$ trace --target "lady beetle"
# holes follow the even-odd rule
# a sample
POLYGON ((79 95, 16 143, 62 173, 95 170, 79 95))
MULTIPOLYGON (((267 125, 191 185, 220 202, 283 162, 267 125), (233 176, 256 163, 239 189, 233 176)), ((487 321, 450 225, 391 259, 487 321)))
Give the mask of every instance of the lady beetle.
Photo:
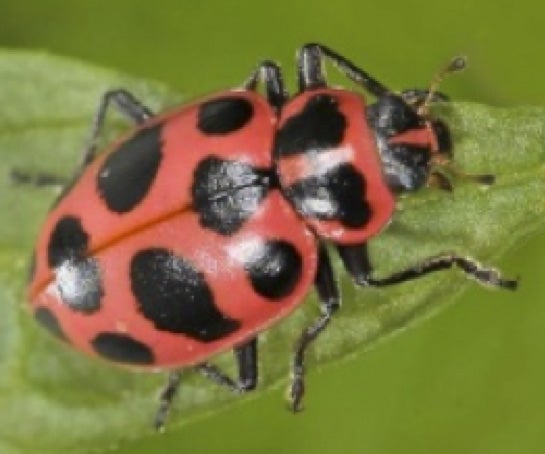
POLYGON ((64 190, 47 217, 37 241, 27 296, 37 321, 62 340, 80 350, 120 364, 142 368, 171 370, 155 420, 155 427, 162 428, 180 380, 179 368, 193 367, 215 381, 241 393, 255 388, 257 381, 257 335, 298 307, 313 284, 321 304, 321 316, 303 331, 296 344, 292 365, 291 404, 294 411, 302 408, 305 351, 329 323, 341 300, 325 243, 335 246, 348 272, 360 286, 385 286, 400 283, 455 266, 482 283, 514 290, 516 283, 468 258, 450 254, 436 256, 387 277, 375 278, 365 245, 389 223, 395 207, 395 194, 415 190, 435 181, 448 188, 448 181, 437 168, 447 165, 452 143, 446 124, 430 116, 427 106, 438 97, 436 88, 442 75, 464 67, 464 59, 455 59, 438 77, 430 90, 407 90, 398 95, 328 47, 307 43, 298 53, 299 92, 291 98, 285 93, 279 66, 269 61, 262 62, 241 88, 227 91, 156 116, 124 89, 106 92, 98 109, 90 141, 74 180, 64 190), (103 153, 95 153, 108 106, 113 105, 138 126, 103 153), (328 86, 322 66, 327 58, 346 76, 376 97, 376 102, 368 106, 360 93, 328 86), (235 382, 207 361, 212 355, 233 348, 240 375, 235 382), (264 83, 266 98, 256 92, 259 83, 264 83))

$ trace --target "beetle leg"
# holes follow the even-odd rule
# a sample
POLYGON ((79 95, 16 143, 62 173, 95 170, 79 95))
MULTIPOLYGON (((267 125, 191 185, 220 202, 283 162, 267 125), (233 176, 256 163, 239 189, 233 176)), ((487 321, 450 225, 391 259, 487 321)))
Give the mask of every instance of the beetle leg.
POLYGON ((257 343, 257 337, 248 342, 235 348, 234 351, 238 366, 239 376, 238 385, 239 391, 245 392, 255 389, 258 381, 258 366, 257 343))
POLYGON ((92 124, 90 138, 86 147, 83 153, 80 165, 82 169, 95 158, 98 140, 103 130, 108 109, 113 106, 125 117, 136 124, 141 124, 153 116, 153 112, 145 106, 133 95, 129 91, 122 89, 116 89, 105 92, 102 96, 92 124))
POLYGON ((38 173, 25 172, 18 169, 13 169, 10 174, 12 181, 17 184, 23 184, 43 187, 44 186, 65 187, 72 181, 77 178, 89 163, 95 158, 98 142, 104 126, 107 112, 111 106, 116 107, 119 112, 125 117, 137 124, 141 124, 153 116, 152 111, 145 106, 133 95, 129 92, 123 89, 116 89, 105 92, 102 96, 97 110, 92 123, 90 137, 86 146, 83 151, 79 165, 71 178, 65 178, 54 174, 38 172, 38 173))
POLYGON ((327 47, 316 43, 310 43, 305 45, 298 51, 297 60, 299 91, 303 91, 314 88, 326 87, 327 83, 323 66, 324 59, 328 59, 347 77, 355 83, 361 86, 372 94, 378 97, 391 92, 390 90, 363 70, 344 57, 327 47))
POLYGON ((437 271, 445 270, 457 267, 470 277, 482 283, 496 287, 514 290, 517 286, 517 280, 504 279, 497 270, 481 265, 471 258, 459 256, 455 254, 447 253, 427 258, 417 264, 382 278, 372 278, 372 267, 369 261, 366 244, 345 246, 337 245, 338 251, 346 269, 358 285, 380 287, 407 282, 437 271))
MULTIPOLYGON (((222 372, 219 368, 212 364, 205 362, 194 367, 203 375, 216 383, 227 388, 233 392, 237 393, 241 393, 255 389, 257 382, 258 371, 257 368, 257 338, 254 338, 244 344, 235 348, 234 352, 239 371, 239 377, 237 382, 222 372)), ((162 431, 180 385, 181 377, 181 372, 178 370, 169 373, 167 382, 160 395, 160 403, 154 421, 155 430, 162 431)))
POLYGON ((156 413, 154 421, 154 428, 159 431, 164 430, 164 426, 172 405, 173 400, 177 393, 181 382, 181 371, 177 370, 169 373, 167 382, 160 395, 159 402, 159 407, 156 413))
POLYGON ((304 363, 306 350, 309 346, 328 325, 334 312, 340 307, 340 301, 338 289, 334 276, 328 252, 324 245, 320 243, 319 250, 319 257, 317 273, 315 279, 315 285, 320 301, 321 315, 309 326, 303 331, 296 344, 292 362, 292 381, 290 395, 292 411, 300 411, 303 396, 305 391, 304 384, 304 378, 305 370, 304 363))
POLYGON ((243 83, 243 88, 247 90, 255 91, 259 82, 264 83, 265 85, 266 94, 269 104, 279 111, 282 106, 288 98, 288 94, 285 90, 281 70, 277 64, 271 61, 266 60, 261 62, 247 80, 243 83))
POLYGON ((234 380, 226 374, 221 371, 218 367, 210 363, 204 362, 194 368, 207 378, 219 385, 226 387, 231 391, 237 393, 241 393, 255 389, 257 382, 258 373, 257 364, 257 338, 254 338, 235 348, 234 353, 238 368, 238 380, 234 380))
POLYGON ((58 175, 42 172, 35 173, 27 172, 17 169, 12 169, 9 174, 12 184, 25 185, 39 187, 53 187, 61 189, 70 183, 70 179, 58 175))

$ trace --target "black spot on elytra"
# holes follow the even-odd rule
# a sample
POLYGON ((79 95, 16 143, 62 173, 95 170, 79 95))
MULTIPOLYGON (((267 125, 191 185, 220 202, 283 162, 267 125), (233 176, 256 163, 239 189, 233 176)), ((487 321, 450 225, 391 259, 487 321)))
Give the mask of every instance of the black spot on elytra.
POLYGON ((48 246, 48 263, 50 267, 55 268, 67 260, 82 258, 85 256, 87 250, 89 237, 83 228, 80 219, 74 216, 64 216, 56 224, 51 235, 48 246))
POLYGON ((140 251, 133 258, 131 262, 130 275, 132 290, 136 300, 139 310, 158 330, 179 333, 203 342, 211 342, 228 335, 240 327, 240 323, 223 315, 215 306, 213 294, 207 284, 204 276, 188 261, 164 249, 153 248, 140 251))
POLYGON ((272 180, 269 172, 255 168, 242 162, 224 160, 214 156, 210 156, 200 162, 195 170, 192 188, 193 206, 199 217, 201 225, 223 235, 229 235, 235 233, 243 224, 257 209, 259 205, 266 195, 272 180))
POLYGON ((80 220, 73 216, 65 216, 59 220, 53 230, 48 246, 48 262, 55 274, 55 282, 63 303, 76 311, 87 314, 97 311, 100 307, 101 298, 103 294, 100 272, 97 261, 93 258, 87 256, 87 252, 89 236, 84 230, 80 220))
POLYGON ((322 175, 316 175, 300 180, 285 190, 287 196, 303 216, 326 220, 337 220, 347 227, 352 228, 359 228, 364 226, 371 217, 371 208, 365 199, 366 184, 362 175, 350 164, 343 164, 322 175))
POLYGON ((68 341, 55 315, 48 308, 44 307, 38 307, 34 313, 34 317, 39 324, 46 329, 53 335, 59 339, 66 342, 68 341))
POLYGON ((99 194, 110 210, 119 213, 124 213, 130 211, 144 199, 151 188, 159 168, 162 157, 161 129, 162 125, 161 124, 139 130, 130 138, 124 142, 106 158, 97 176, 97 186, 99 194))
POLYGON ((103 332, 97 335, 91 343, 93 348, 99 355, 108 360, 120 363, 139 365, 149 365, 154 363, 154 355, 150 348, 144 344, 124 334, 103 332))
POLYGON ((293 290, 300 278, 302 270, 302 258, 294 246, 287 242, 283 241, 268 241, 260 248, 256 254, 248 259, 244 266, 254 290, 259 294, 264 297, 271 300, 277 300, 290 294, 293 290))
POLYGON ((251 119, 253 115, 253 107, 251 103, 244 98, 235 96, 229 96, 218 98, 204 103, 199 107, 197 128, 205 134, 212 135, 221 135, 233 132, 245 126, 251 119))
POLYGON ((274 155, 279 157, 301 153, 311 150, 316 151, 326 150, 341 144, 347 124, 345 116, 339 111, 337 99, 329 95, 319 94, 309 99, 300 113, 289 118, 278 132, 276 138, 274 155))
POLYGON ((83 258, 71 259, 63 261, 55 270, 55 282, 63 303, 70 307, 72 310, 86 314, 90 314, 96 312, 100 307, 101 303, 101 299, 104 294, 100 273, 100 269, 96 260, 90 256, 83 258))

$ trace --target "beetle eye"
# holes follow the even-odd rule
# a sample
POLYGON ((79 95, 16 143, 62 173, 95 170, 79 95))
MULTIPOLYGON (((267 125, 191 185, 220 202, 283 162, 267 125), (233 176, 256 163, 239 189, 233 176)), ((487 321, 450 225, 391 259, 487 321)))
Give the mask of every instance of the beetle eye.
POLYGON ((438 152, 446 154, 447 156, 451 157, 452 147, 452 138, 449 130, 445 123, 439 120, 436 120, 431 123, 433 131, 435 134, 438 146, 438 152))

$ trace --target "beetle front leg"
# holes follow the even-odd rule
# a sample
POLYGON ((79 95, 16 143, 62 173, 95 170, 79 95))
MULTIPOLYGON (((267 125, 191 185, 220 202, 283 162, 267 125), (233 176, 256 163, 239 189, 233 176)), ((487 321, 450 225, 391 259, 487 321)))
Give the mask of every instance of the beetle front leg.
POLYGON ((344 75, 355 83, 361 86, 375 96, 377 97, 393 92, 362 69, 357 66, 349 60, 327 47, 323 45, 315 43, 310 43, 303 46, 298 52, 297 59, 299 90, 302 91, 315 88, 321 88, 327 86, 323 64, 325 59, 330 60, 344 75))
POLYGON ((456 267, 480 283, 510 290, 515 290, 518 284, 517 280, 503 278, 497 270, 481 265, 473 259, 449 253, 442 254, 425 259, 419 263, 400 271, 392 273, 388 276, 381 278, 372 277, 372 267, 368 257, 367 249, 365 244, 345 246, 341 245, 337 246, 341 258, 346 269, 352 276, 356 284, 364 286, 384 287, 410 281, 438 271, 446 270, 456 267))

